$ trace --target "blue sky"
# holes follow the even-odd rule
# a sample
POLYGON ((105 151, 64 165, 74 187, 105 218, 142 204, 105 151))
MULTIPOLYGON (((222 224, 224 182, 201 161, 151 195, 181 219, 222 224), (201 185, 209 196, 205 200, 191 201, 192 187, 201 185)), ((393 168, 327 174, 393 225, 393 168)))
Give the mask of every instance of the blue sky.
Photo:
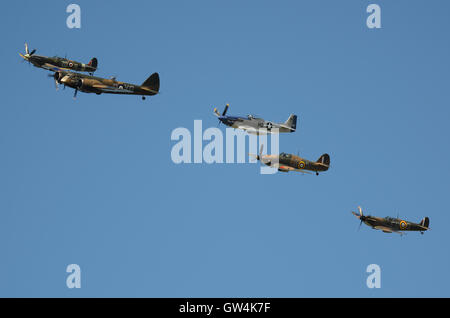
POLYGON ((118 297, 397 297, 449 297, 449 181, 450 57, 448 1, 307 1, 138 1, 132 2, 76 1, 81 7, 81 30, 66 28, 68 1, 29 1, 4 3, 0 18, 2 67, 0 117, 0 296, 118 297), (260 175, 257 164, 198 164, 176 165, 170 159, 172 130, 180 126, 193 130, 194 119, 202 119, 204 128, 217 126, 212 105, 222 108, 228 101, 231 114, 257 114, 274 121, 284 121, 291 112, 299 116, 296 133, 281 136, 280 149, 315 160, 324 152, 330 153, 332 168, 319 176, 295 174, 260 175), (40 54, 66 56, 86 62, 95 55, 99 60, 99 75, 139 84, 155 71, 161 75, 161 94, 143 102, 139 97, 83 94, 73 101, 71 89, 57 91, 45 71, 20 62, 25 41, 40 54), (359 221, 349 213, 361 204, 366 214, 399 216, 415 222, 429 215, 432 230, 422 235, 413 232, 402 237, 357 226, 359 221), (375 30, 366 28, 366 8, 371 2, 381 5, 382 29, 375 30), (75 263, 82 269, 82 289, 67 289, 65 266, 75 263), (381 267, 381 289, 366 288, 366 267, 373 262, 381 267))

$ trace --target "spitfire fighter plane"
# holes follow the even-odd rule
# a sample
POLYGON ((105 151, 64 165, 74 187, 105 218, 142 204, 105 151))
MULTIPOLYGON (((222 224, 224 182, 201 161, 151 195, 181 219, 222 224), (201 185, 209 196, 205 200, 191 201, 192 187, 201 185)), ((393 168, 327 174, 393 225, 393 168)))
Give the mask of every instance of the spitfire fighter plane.
POLYGON ((28 47, 28 46, 25 42, 25 55, 18 53, 22 58, 37 67, 49 70, 53 70, 56 68, 67 70, 86 72, 93 74, 97 70, 97 66, 98 62, 96 58, 92 58, 88 64, 78 62, 59 57, 49 57, 37 55, 35 53, 37 49, 33 49, 30 53, 28 47))
POLYGON ((278 129, 278 132, 282 133, 287 132, 295 132, 296 129, 297 117, 296 115, 291 115, 286 122, 282 123, 275 123, 250 115, 246 117, 228 116, 226 114, 230 105, 228 103, 221 114, 215 107, 214 111, 220 122, 230 127, 235 128, 242 129, 246 131, 251 134, 257 134, 255 135, 263 134, 272 133, 272 129, 278 129))
POLYGON ((95 93, 99 95, 103 93, 114 94, 141 95, 143 100, 145 100, 145 96, 150 96, 155 95, 159 92, 160 82, 158 73, 154 73, 145 81, 140 85, 131 84, 119 81, 114 78, 108 79, 62 70, 64 69, 57 69, 52 77, 54 78, 56 87, 58 90, 58 83, 75 89, 74 98, 76 98, 77 92, 80 91, 87 93, 95 93))
POLYGON ((420 231, 422 234, 429 229, 429 218, 427 217, 423 218, 419 224, 411 222, 406 221, 398 218, 385 217, 385 218, 370 216, 371 215, 364 216, 361 207, 358 207, 359 213, 353 212, 352 210, 352 214, 356 216, 360 221, 360 227, 363 222, 374 229, 380 230, 386 233, 392 233, 394 232, 403 235, 402 231, 420 231))
POLYGON ((309 171, 315 172, 316 175, 319 175, 319 172, 328 170, 330 165, 330 156, 327 154, 323 154, 316 162, 307 160, 295 155, 284 153, 277 155, 262 155, 263 145, 261 145, 260 151, 258 155, 250 154, 250 156, 270 167, 277 168, 279 171, 284 172, 295 171, 303 173, 310 173, 309 171))

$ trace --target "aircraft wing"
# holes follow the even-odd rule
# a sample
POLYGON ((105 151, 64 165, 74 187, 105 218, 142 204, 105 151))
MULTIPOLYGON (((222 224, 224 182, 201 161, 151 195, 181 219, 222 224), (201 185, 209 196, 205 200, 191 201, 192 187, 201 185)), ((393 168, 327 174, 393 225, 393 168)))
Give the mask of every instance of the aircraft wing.
POLYGON ((120 88, 106 85, 95 85, 92 87, 100 89, 103 93, 116 94, 134 94, 134 91, 120 88))
POLYGON ((378 230, 380 230, 384 232, 391 233, 394 231, 390 228, 383 226, 375 226, 374 228, 378 230))
POLYGON ((278 169, 282 171, 287 172, 296 170, 295 168, 288 166, 279 166, 278 169))
POLYGON ((303 169, 299 169, 288 166, 283 165, 279 165, 278 168, 280 170, 284 172, 295 171, 302 173, 310 174, 312 173, 303 169))
POLYGON ((97 85, 92 85, 93 88, 102 89, 107 89, 111 88, 107 85, 101 84, 95 84, 97 85))
POLYGON ((391 228, 383 226, 375 226, 374 228, 378 230, 380 230, 386 233, 396 233, 401 235, 405 234, 399 231, 394 230, 391 228))
POLYGON ((55 72, 62 71, 71 71, 70 69, 59 67, 56 66, 48 63, 43 63, 45 64, 41 65, 41 68, 51 71, 55 72))
POLYGON ((239 125, 238 123, 238 125, 236 128, 244 130, 248 133, 250 134, 259 135, 265 135, 268 133, 266 129, 264 128, 258 128, 246 125, 239 125))
POLYGON ((255 128, 250 126, 240 125, 238 125, 239 130, 240 129, 247 130, 251 130, 251 129, 255 130, 255 128))

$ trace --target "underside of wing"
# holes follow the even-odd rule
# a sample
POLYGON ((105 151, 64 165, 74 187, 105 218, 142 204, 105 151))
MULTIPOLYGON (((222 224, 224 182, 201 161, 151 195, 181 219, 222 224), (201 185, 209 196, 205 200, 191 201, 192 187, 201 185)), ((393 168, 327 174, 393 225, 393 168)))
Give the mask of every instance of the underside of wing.
POLYGON ((238 123, 237 128, 242 129, 247 131, 248 130, 255 130, 255 128, 250 126, 243 125, 239 125, 238 123))
POLYGON ((110 87, 106 85, 102 84, 96 84, 91 86, 94 88, 101 89, 109 89, 110 87))
POLYGON ((240 125, 238 124, 237 128, 240 129, 241 129, 247 132, 247 133, 257 135, 261 133, 255 128, 251 126, 244 125, 240 125))
POLYGON ((255 135, 265 135, 269 132, 264 128, 257 128, 249 126, 244 126, 238 125, 238 127, 237 128, 245 130, 247 133, 255 135))
POLYGON ((382 226, 375 226, 374 228, 378 230, 380 230, 386 233, 390 233, 395 232, 390 228, 382 226))
POLYGON ((93 85, 94 88, 100 89, 103 93, 118 94, 134 94, 134 91, 112 87, 107 85, 101 84, 97 84, 99 85, 93 85))
POLYGON ((296 169, 289 166, 280 166, 277 168, 281 171, 286 172, 297 170, 296 169))
POLYGON ((49 70, 54 72, 67 71, 71 71, 71 70, 66 68, 58 67, 52 64, 46 63, 41 65, 41 68, 49 70))

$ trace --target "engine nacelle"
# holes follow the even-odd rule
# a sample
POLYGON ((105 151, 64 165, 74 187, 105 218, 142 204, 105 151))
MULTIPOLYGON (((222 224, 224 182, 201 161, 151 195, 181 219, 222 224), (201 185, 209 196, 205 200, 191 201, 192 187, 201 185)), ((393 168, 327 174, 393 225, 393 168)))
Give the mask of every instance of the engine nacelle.
POLYGON ((53 78, 54 76, 55 81, 59 83, 61 83, 61 80, 63 76, 60 72, 55 72, 53 78))
POLYGON ((96 91, 97 90, 93 88, 94 85, 98 85, 101 84, 98 80, 94 79, 86 78, 82 78, 84 79, 79 79, 78 88, 88 90, 96 91))
POLYGON ((85 87, 86 85, 84 83, 84 79, 82 79, 78 78, 74 80, 74 85, 75 83, 76 88, 81 89, 85 87))

